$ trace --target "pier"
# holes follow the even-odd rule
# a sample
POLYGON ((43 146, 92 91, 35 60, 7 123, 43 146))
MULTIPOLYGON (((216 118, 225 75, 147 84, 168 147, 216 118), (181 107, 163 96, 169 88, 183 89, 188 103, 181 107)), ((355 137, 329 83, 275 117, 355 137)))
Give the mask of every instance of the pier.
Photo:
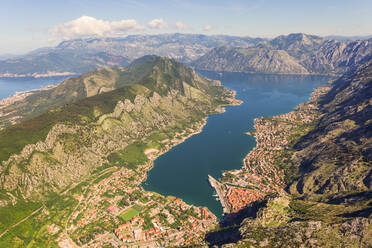
POLYGON ((215 189, 219 200, 223 208, 223 212, 225 213, 229 213, 230 212, 228 207, 225 201, 224 186, 223 184, 219 182, 215 179, 212 176, 208 175, 208 180, 211 186, 215 189))

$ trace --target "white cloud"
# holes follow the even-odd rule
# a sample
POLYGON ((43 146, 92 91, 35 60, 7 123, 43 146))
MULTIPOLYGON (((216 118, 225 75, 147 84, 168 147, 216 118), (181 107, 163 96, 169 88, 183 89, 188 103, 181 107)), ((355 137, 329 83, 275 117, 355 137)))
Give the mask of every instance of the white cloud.
POLYGON ((148 27, 152 28, 153 29, 163 29, 168 28, 168 24, 162 19, 161 18, 159 19, 154 19, 148 23, 148 27))
POLYGON ((178 22, 178 20, 175 24, 176 28, 179 30, 183 30, 187 29, 187 25, 181 22, 178 22))
POLYGON ((131 31, 139 31, 145 28, 141 25, 137 24, 136 20, 130 19, 126 20, 114 21, 111 22, 103 20, 96 19, 93 17, 87 16, 83 16, 77 19, 58 25, 50 30, 49 32, 58 37, 64 39, 71 39, 87 37, 104 37, 106 36, 111 37, 118 36, 122 36, 126 34, 131 31))
POLYGON ((206 31, 210 31, 212 28, 213 27, 209 25, 205 25, 207 26, 204 26, 203 30, 206 31))

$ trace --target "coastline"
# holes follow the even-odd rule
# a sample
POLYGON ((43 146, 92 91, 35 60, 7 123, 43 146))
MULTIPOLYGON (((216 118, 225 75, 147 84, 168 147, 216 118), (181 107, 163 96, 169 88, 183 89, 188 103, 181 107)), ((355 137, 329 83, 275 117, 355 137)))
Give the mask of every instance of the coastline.
POLYGON ((210 184, 210 186, 214 188, 217 194, 217 195, 216 199, 221 203, 223 210, 223 214, 225 214, 229 213, 229 209, 226 203, 225 202, 224 197, 225 197, 223 193, 223 185, 210 175, 208 175, 208 180, 210 184))
POLYGON ((72 76, 77 75, 76 73, 68 72, 52 72, 42 73, 38 73, 34 72, 36 73, 15 74, 13 73, 4 73, 0 74, 0 78, 22 78, 26 77, 39 78, 43 78, 59 76, 72 76))
MULTIPOLYGON (((185 227, 186 224, 182 222, 178 230, 168 229, 175 233, 169 236, 171 239, 163 241, 167 244, 172 244, 179 246, 197 241, 203 243, 204 233, 208 232, 218 224, 218 219, 206 206, 196 206, 183 201, 182 199, 169 195, 163 195, 156 192, 146 190, 143 188, 143 184, 147 179, 149 171, 153 168, 155 159, 162 155, 192 136, 201 133, 206 124, 209 116, 208 114, 207 116, 197 122, 192 124, 188 129, 174 135, 172 139, 167 140, 164 149, 158 150, 150 147, 145 154, 149 160, 145 163, 137 167, 135 174, 137 178, 133 181, 133 185, 127 185, 122 189, 127 192, 139 191, 144 195, 159 195, 161 198, 166 199, 171 202, 170 206, 175 204, 181 208, 177 211, 197 210, 202 213, 201 215, 202 219, 198 220, 193 216, 189 217, 196 223, 200 223, 192 228, 185 227), (201 231, 193 234, 193 228, 198 227, 201 231), (179 239, 174 240, 174 237, 177 237, 178 233, 182 234, 179 239), (189 235, 185 238, 183 235, 185 232, 189 235), (157 150, 156 155, 153 153, 157 150)), ((65 230, 70 230, 67 232, 62 232, 58 239, 60 244, 65 244, 72 241, 71 237, 75 231, 73 225, 66 223, 65 230)), ((123 173, 128 174, 129 169, 123 167, 112 174, 112 176, 96 184, 101 184, 105 180, 111 180, 111 178, 118 178, 120 182, 125 182, 118 174, 123 173)), ((137 245, 144 241, 134 241, 126 244, 124 240, 123 244, 137 245)), ((221 106, 217 106, 215 111, 221 113, 221 106)), ((71 212, 71 216, 77 216, 78 207, 75 212, 71 212)), ((115 230, 119 230, 121 228, 116 223, 114 226, 115 230)), ((102 235, 112 236, 111 232, 108 232, 102 235)), ((80 203, 84 198, 79 198, 80 203)), ((92 244, 98 240, 92 240, 92 244)), ((120 213, 125 212, 124 208, 120 213)), ((117 236, 116 236, 119 240, 121 239, 117 236)), ((119 234, 114 232, 115 235, 119 234)))
POLYGON ((287 150, 290 143, 290 137, 295 131, 295 127, 313 122, 318 117, 314 114, 317 110, 315 103, 319 96, 325 93, 330 87, 325 86, 314 89, 309 100, 300 104, 292 111, 285 114, 268 117, 254 118, 254 130, 244 133, 254 137, 256 141, 256 146, 244 157, 241 168, 236 170, 225 171, 220 179, 211 178, 210 183, 217 193, 220 202, 223 208, 225 214, 236 213, 255 202, 264 199, 268 194, 279 193, 285 189, 284 171, 277 166, 277 159, 280 159, 282 153, 287 150))
MULTIPOLYGON (((201 133, 203 129, 207 123, 208 116, 202 119, 199 123, 197 128, 186 136, 182 136, 182 138, 180 139, 176 139, 176 140, 177 141, 172 143, 172 145, 168 146, 164 149, 159 151, 154 157, 151 157, 149 164, 150 166, 146 172, 145 178, 144 179, 141 183, 141 185, 146 182, 148 172, 152 169, 154 165, 154 161, 159 157, 167 152, 168 152, 173 148, 182 143, 194 135, 201 133)), ((230 104, 221 105, 216 108, 216 114, 221 114, 225 112, 227 110, 223 107, 226 106, 237 106, 243 103, 243 101, 235 98, 237 92, 233 90, 228 90, 230 93, 230 97, 225 99, 231 102, 230 103, 230 104)), ((218 181, 209 175, 208 176, 208 181, 211 183, 210 178, 216 182, 218 183, 218 181)), ((228 208, 226 204, 226 208, 224 205, 223 208, 223 212, 226 213, 228 212, 228 208)), ((204 206, 196 206, 192 204, 188 203, 185 203, 188 205, 194 207, 206 207, 204 206)), ((183 133, 179 133, 174 136, 176 136, 182 134, 183 133)), ((211 212, 212 215, 217 218, 215 215, 211 212)), ((171 141, 176 141, 174 139, 171 141)))
POLYGON ((4 108, 16 102, 24 100, 27 97, 35 93, 52 89, 58 86, 58 84, 56 85, 48 85, 42 88, 29 90, 25 91, 16 92, 16 93, 10 96, 3 99, 0 99, 0 109, 4 108))
MULTIPOLYGON (((144 179, 144 183, 147 179, 147 172, 150 171, 153 166, 154 161, 159 157, 164 154, 168 152, 173 148, 182 143, 194 135, 201 133, 203 129, 207 123, 207 120, 209 116, 208 116, 204 118, 197 124, 199 126, 192 131, 192 132, 185 136, 184 137, 183 135, 181 139, 172 139, 172 145, 168 145, 162 150, 158 151, 156 155, 149 158, 150 159, 151 167, 146 173, 146 178, 144 179)), ((216 108, 217 114, 221 114, 225 112, 225 109, 221 106, 220 106, 216 108)), ((174 136, 181 135, 182 135, 182 133, 178 133, 174 136)), ((232 104, 230 105, 223 105, 226 106, 235 106, 232 104)), ((236 100, 241 101, 241 100, 236 99, 236 100)))

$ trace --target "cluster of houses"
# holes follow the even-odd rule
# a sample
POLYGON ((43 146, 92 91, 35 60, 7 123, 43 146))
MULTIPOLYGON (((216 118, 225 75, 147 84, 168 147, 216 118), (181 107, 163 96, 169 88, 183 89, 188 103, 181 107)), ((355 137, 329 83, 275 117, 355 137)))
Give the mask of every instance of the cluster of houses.
MULTIPOLYGON (((254 125, 256 129, 254 133, 257 143, 256 147, 250 152, 244 160, 244 165, 242 169, 228 172, 231 176, 227 177, 228 183, 226 186, 225 201, 229 207, 231 212, 237 212, 254 202, 265 197, 266 194, 272 192, 278 192, 285 187, 284 176, 284 172, 279 169, 275 166, 275 160, 280 157, 282 149, 287 149, 290 142, 289 138, 299 123, 303 124, 312 122, 316 118, 315 111, 316 108, 313 102, 300 104, 295 111, 270 118, 261 118, 255 119, 254 125)), ((318 98, 320 94, 324 94, 328 88, 320 88, 313 93, 313 100, 318 98)))
MULTIPOLYGON (((144 219, 136 216, 126 223, 119 225, 114 229, 114 233, 118 240, 119 240, 125 244, 131 245, 135 244, 146 243, 153 241, 157 241, 161 238, 166 244, 177 245, 188 243, 199 242, 203 239, 205 234, 216 221, 216 217, 206 208, 196 208, 188 205, 180 199, 178 198, 167 204, 174 210, 172 210, 176 215, 180 214, 184 211, 193 208, 200 210, 197 214, 197 219, 195 216, 189 215, 186 220, 181 220, 180 225, 176 229, 163 224, 156 216, 152 221, 153 227, 145 230, 143 229, 144 219)), ((178 217, 171 214, 165 209, 161 213, 167 213, 167 215, 171 215, 174 220, 178 217)))
POLYGON ((229 206, 231 214, 232 213, 236 213, 238 212, 247 206, 254 202, 264 198, 266 194, 260 192, 256 190, 245 189, 243 188, 233 187, 229 186, 226 195, 226 201, 229 206))
POLYGON ((153 222, 154 227, 147 230, 143 230, 142 227, 144 220, 143 218, 139 218, 135 216, 129 221, 124 224, 120 225, 116 228, 114 229, 114 233, 117 237, 119 239, 124 242, 132 242, 137 241, 135 242, 154 240, 164 235, 160 228, 156 222, 153 222))
MULTIPOLYGON (((216 225, 217 221, 216 217, 206 208, 197 207, 189 205, 180 199, 172 197, 164 197, 152 192, 144 191, 140 184, 146 179, 146 173, 152 166, 151 162, 144 165, 138 165, 136 169, 131 169, 123 167, 108 176, 103 178, 92 185, 82 187, 83 194, 76 194, 76 200, 80 202, 69 220, 71 224, 68 228, 68 232, 71 239, 75 240, 77 244, 89 247, 102 247, 103 245, 110 244, 115 247, 130 247, 154 244, 159 245, 163 244, 177 247, 185 244, 201 242, 206 234, 212 226, 216 225), (129 221, 123 223, 120 216, 128 207, 137 205, 141 209, 138 214, 129 221), (86 227, 94 225, 94 233, 86 227)), ((149 150, 146 155, 155 154, 155 150, 149 150)))

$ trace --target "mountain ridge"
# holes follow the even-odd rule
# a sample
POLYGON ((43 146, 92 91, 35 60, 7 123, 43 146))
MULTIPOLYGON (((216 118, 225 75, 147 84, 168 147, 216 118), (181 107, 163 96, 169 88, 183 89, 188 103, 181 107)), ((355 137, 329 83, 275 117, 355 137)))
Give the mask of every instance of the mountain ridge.
MULTIPOLYGON (((172 60, 155 56, 148 56, 135 63, 129 71, 113 70, 113 72, 127 74, 117 76, 119 85, 116 89, 87 97, 54 107, 49 104, 48 110, 40 115, 8 127, 0 131, 1 140, 0 151, 2 163, 0 183, 2 189, 13 190, 17 184, 18 192, 23 192, 24 197, 36 194, 31 192, 43 192, 44 179, 58 189, 88 173, 94 168, 102 164, 110 153, 126 146, 140 137, 145 137, 153 131, 172 127, 177 130, 183 126, 188 126, 199 122, 209 114, 217 109, 220 104, 230 103, 227 97, 231 94, 216 82, 199 77, 192 69, 172 60), (57 176, 56 171, 50 169, 50 164, 67 176, 62 180, 57 176), (144 72, 145 68, 149 72, 141 78, 137 78, 138 72, 144 72), (73 176, 66 168, 75 171, 73 176), (45 174, 44 178, 40 177, 39 173, 45 174), (91 161, 90 165, 86 163, 82 161, 91 161), (75 152, 86 150, 82 153, 75 152)), ((106 82, 110 82, 111 75, 106 73, 106 82)), ((95 75, 102 69, 89 73, 95 75)), ((79 81, 74 81, 70 84, 76 83, 81 85, 79 81)))
POLYGON ((176 59, 181 62, 190 62, 203 54, 215 46, 223 44, 232 44, 247 47, 264 39, 258 38, 243 37, 220 35, 215 35, 211 36, 195 34, 182 34, 176 33, 174 34, 144 35, 131 35, 121 38, 90 38, 69 40, 60 42, 56 47, 50 47, 42 49, 38 49, 27 54, 23 57, 0 61, 0 74, 21 75, 43 74, 47 72, 63 73, 68 72, 77 74, 86 73, 89 71, 100 67, 118 65, 124 66, 135 59, 150 54, 172 58, 176 59))
POLYGON ((192 63, 195 68, 201 70, 245 72, 254 73, 307 74, 339 75, 345 73, 350 68, 356 66, 372 54, 372 39, 346 42, 341 42, 333 40, 327 40, 317 36, 309 35, 299 33, 285 36, 280 36, 268 41, 263 41, 252 47, 247 48, 225 47, 222 51, 221 47, 215 48, 192 63), (257 58, 252 58, 248 55, 244 56, 244 53, 248 54, 259 51, 263 53, 257 58), (272 54, 275 51, 280 51, 286 56, 273 57, 272 54), (238 49, 240 51, 241 57, 237 62, 235 54, 238 49), (264 69, 260 66, 263 64, 274 65, 264 69), (275 65, 280 65, 280 67, 275 67, 275 65))

